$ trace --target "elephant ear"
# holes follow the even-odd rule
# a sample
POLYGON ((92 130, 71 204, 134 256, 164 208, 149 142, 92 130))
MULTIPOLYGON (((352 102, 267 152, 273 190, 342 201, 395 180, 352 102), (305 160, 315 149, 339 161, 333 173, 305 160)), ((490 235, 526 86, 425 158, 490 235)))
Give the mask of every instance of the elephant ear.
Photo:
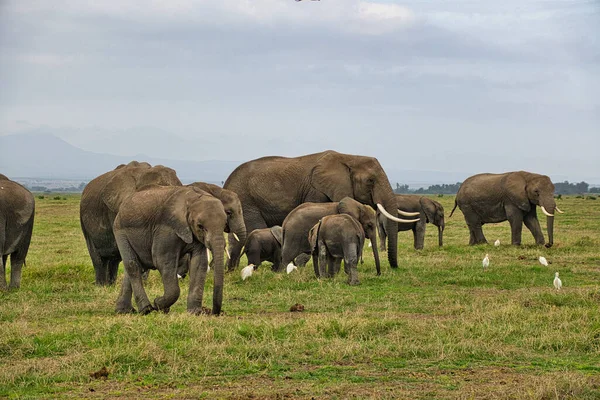
POLYGON ((334 152, 328 152, 320 157, 312 171, 311 176, 311 183, 314 188, 328 197, 332 201, 339 201, 345 197, 354 197, 351 176, 351 171, 348 165, 344 163, 339 154, 334 152))
POLYGON ((503 180, 503 188, 508 199, 520 209, 526 212, 528 212, 531 208, 526 188, 527 187, 527 183, 525 179, 521 174, 517 173, 510 173, 505 176, 503 180))
POLYGON ((193 234, 190 228, 188 220, 188 207, 190 196, 202 196, 194 191, 188 191, 178 190, 173 193, 165 205, 166 211, 164 214, 166 219, 165 223, 172 228, 176 235, 182 239, 185 243, 190 244, 193 242, 193 234))
POLYGON ((283 242, 282 235, 282 227, 280 226, 274 226, 270 228, 270 231, 273 236, 275 239, 279 244, 281 246, 283 242))
POLYGON ((436 207, 432 200, 426 197, 421 197, 419 201, 421 206, 421 210, 425 213, 427 223, 433 223, 435 220, 436 207))
POLYGON ((357 220, 361 220, 362 208, 362 204, 350 197, 345 197, 339 201, 337 209, 339 214, 347 214, 351 216, 357 220))
POLYGON ((321 220, 311 228, 308 234, 308 238, 311 249, 312 254, 315 250, 317 245, 318 235, 320 227, 322 220, 321 220))
POLYGON ((104 188, 101 195, 103 203, 107 206, 112 213, 117 214, 119 210, 119 208, 123 201, 136 192, 136 184, 134 178, 126 172, 126 168, 121 168, 119 172, 114 176, 113 176, 104 188))

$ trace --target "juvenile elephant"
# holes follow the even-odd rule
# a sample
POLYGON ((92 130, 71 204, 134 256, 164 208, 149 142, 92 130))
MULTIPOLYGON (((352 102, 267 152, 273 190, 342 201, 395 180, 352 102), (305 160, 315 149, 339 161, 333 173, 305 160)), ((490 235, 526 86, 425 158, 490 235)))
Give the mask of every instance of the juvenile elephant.
POLYGON ((376 216, 374 211, 369 207, 349 197, 345 197, 338 202, 322 203, 305 203, 300 205, 290 212, 284 221, 282 226, 283 234, 282 265, 286 265, 291 262, 298 256, 302 254, 311 254, 311 248, 308 238, 308 233, 313 226, 322 218, 328 215, 339 214, 345 214, 350 215, 357 220, 361 224, 367 238, 371 240, 373 244, 373 251, 377 273, 380 276, 380 262, 377 244, 376 227, 376 216))
POLYGON ((511 227, 512 245, 521 245, 522 227, 523 222, 531 232, 537 244, 549 247, 553 246, 553 233, 554 211, 561 212, 556 205, 553 197, 555 188, 548 176, 522 171, 499 174, 484 173, 472 176, 465 180, 459 189, 455 201, 455 205, 450 215, 454 212, 457 206, 461 209, 470 232, 470 245, 488 243, 482 231, 482 225, 486 223, 496 223, 508 220, 511 227), (548 242, 546 244, 537 216, 536 206, 540 206, 542 211, 547 217, 548 242))
POLYGON ((280 270, 282 266, 281 263, 282 239, 282 228, 279 226, 275 226, 270 228, 256 229, 249 234, 244 247, 242 254, 246 254, 248 261, 248 265, 253 264, 255 270, 264 261, 268 261, 273 263, 272 270, 280 270))
MULTIPOLYGON (((216 185, 202 182, 196 182, 189 185, 205 191, 222 201, 227 217, 226 233, 229 233, 228 237, 229 241, 230 253, 237 244, 238 242, 243 244, 246 240, 247 234, 243 216, 242 206, 238 196, 235 192, 222 188, 216 185)), ((233 269, 233 268, 230 264, 228 268, 233 269)))
POLYGON ((312 248, 313 262, 315 266, 315 273, 317 277, 332 277, 339 272, 342 259, 344 262, 344 269, 348 277, 348 283, 351 285, 359 285, 357 264, 362 255, 362 251, 364 244, 365 234, 359 222, 349 215, 345 214, 336 214, 324 217, 309 231, 308 238, 312 248))
POLYGON ((115 282, 121 257, 114 237, 113 228, 114 219, 122 202, 142 187, 152 184, 168 186, 182 186, 181 182, 177 177, 174 170, 160 165, 152 167, 147 163, 133 161, 126 165, 120 165, 113 170, 99 176, 88 183, 83 191, 80 204, 80 222, 88 250, 95 270, 96 284, 101 285, 111 285, 115 282))
MULTIPOLYGON (((293 158, 279 157, 265 157, 247 162, 237 167, 226 180, 224 187, 237 193, 242 204, 244 219, 247 231, 278 225, 282 226, 284 220, 289 213, 300 204, 307 202, 322 203, 339 201, 345 197, 350 197, 375 209, 395 210, 396 204, 393 191, 386 174, 376 158, 338 153, 334 151, 327 151, 293 158)), ((386 210, 385 214, 390 218, 388 222, 389 240, 393 245, 387 253, 391 268, 397 268, 397 219, 386 210)), ((239 261, 241 246, 239 242, 232 252, 230 266, 236 266, 239 261)))
POLYGON ((35 208, 35 203, 33 195, 25 188, 17 183, 0 174, 0 290, 7 290, 6 269, 8 258, 10 255, 11 265, 11 275, 9 288, 19 288, 21 279, 22 270, 29 248, 33 228, 35 208))
POLYGON ((141 314, 146 314, 154 310, 168 312, 170 307, 178 298, 180 293, 177 271, 182 259, 189 255, 190 286, 187 302, 187 311, 196 314, 201 312, 204 287, 208 266, 207 248, 213 253, 214 282, 212 314, 220 314, 222 306, 225 238, 224 234, 227 218, 224 208, 220 200, 207 193, 191 187, 178 187, 150 186, 134 194, 124 201, 115 219, 114 232, 118 247, 122 255, 126 273, 116 307, 118 313, 136 312, 132 305, 132 291, 135 296, 136 303, 141 314), (164 287, 164 295, 155 299, 152 306, 143 287, 141 274, 148 269, 158 269, 161 275, 164 287))
MULTIPOLYGON (((443 246, 443 233, 445 226, 443 206, 438 202, 424 196, 416 195, 408 195, 396 194, 398 209, 407 211, 420 213, 420 218, 418 222, 408 223, 398 223, 398 231, 405 231, 412 230, 413 234, 415 249, 423 249, 424 245, 425 232, 427 223, 431 223, 438 227, 438 242, 439 246, 443 246)), ((386 251, 386 246, 385 242, 387 234, 385 224, 386 219, 381 213, 377 213, 377 217, 381 251, 386 251)))

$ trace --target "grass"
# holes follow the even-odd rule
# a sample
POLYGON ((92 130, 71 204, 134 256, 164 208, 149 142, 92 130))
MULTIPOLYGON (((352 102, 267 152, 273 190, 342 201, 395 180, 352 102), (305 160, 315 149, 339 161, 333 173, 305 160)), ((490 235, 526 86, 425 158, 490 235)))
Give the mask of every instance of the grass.
MULTIPOLYGON (((437 230, 429 224, 424 251, 413 250, 411 232, 400 233, 399 268, 392 271, 385 261, 381 277, 377 277, 369 249, 359 269, 360 286, 350 288, 343 273, 332 280, 316 280, 311 264, 289 275, 272 273, 267 262, 247 281, 240 280, 239 271, 226 275, 223 317, 191 316, 184 311, 188 280, 182 281, 182 296, 168 314, 122 316, 113 313, 119 287, 95 287, 94 274, 78 222, 79 196, 36 197, 36 225, 20 291, 0 293, 0 398, 384 398, 595 399, 600 397, 600 291, 600 210, 593 201, 567 196, 558 201, 565 214, 556 217, 554 248, 535 247, 532 236, 524 229, 522 247, 511 247, 508 223, 483 226, 490 243, 499 238, 502 246, 468 246, 468 232, 460 211, 447 221, 443 248, 437 248, 437 230), (558 293, 552 287, 554 272, 559 271, 565 289, 558 293), (106 366, 109 372, 108 379, 92 379, 89 374, 106 366), (490 271, 482 271, 481 260, 486 252, 490 254, 490 271), (305 305, 305 312, 295 313, 288 311, 295 302, 305 305), (543 254, 552 264, 543 268, 536 259, 543 254)), ((153 271, 146 286, 151 299, 162 291, 159 274, 153 271)), ((449 215, 455 197, 438 197, 449 215)), ((208 281, 204 302, 210 307, 212 279, 208 281)))

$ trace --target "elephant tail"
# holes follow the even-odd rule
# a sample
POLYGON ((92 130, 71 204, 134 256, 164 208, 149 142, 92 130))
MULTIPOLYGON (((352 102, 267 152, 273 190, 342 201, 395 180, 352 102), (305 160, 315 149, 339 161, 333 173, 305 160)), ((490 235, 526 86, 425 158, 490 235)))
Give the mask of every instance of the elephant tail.
POLYGON ((454 207, 451 212, 449 216, 449 218, 452 217, 452 216, 454 212, 457 207, 457 202, 455 198, 455 202, 454 207))

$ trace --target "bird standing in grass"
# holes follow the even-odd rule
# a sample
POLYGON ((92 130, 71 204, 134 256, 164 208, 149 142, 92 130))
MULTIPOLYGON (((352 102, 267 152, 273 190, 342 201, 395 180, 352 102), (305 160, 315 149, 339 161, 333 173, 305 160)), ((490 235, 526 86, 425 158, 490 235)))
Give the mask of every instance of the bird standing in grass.
POLYGON ((496 247, 500 246, 500 240, 498 239, 494 242, 494 246, 496 246, 496 247))
POLYGON ((539 258, 540 265, 541 264, 544 266, 548 266, 549 264, 545 257, 541 256, 539 258))
POLYGON ((297 266, 292 263, 289 263, 286 268, 287 274, 290 274, 292 271, 297 270, 297 266))
POLYGON ((254 264, 249 264, 249 265, 241 270, 241 276, 242 280, 246 280, 247 278, 251 276, 254 270, 254 264))
POLYGON ((562 282, 560 278, 559 277, 559 272, 557 272, 556 271, 555 276, 553 283, 556 290, 560 290, 562 287, 562 282))
POLYGON ((489 267, 490 259, 489 261, 489 256, 490 255, 486 254, 482 262, 482 265, 484 270, 489 267))

